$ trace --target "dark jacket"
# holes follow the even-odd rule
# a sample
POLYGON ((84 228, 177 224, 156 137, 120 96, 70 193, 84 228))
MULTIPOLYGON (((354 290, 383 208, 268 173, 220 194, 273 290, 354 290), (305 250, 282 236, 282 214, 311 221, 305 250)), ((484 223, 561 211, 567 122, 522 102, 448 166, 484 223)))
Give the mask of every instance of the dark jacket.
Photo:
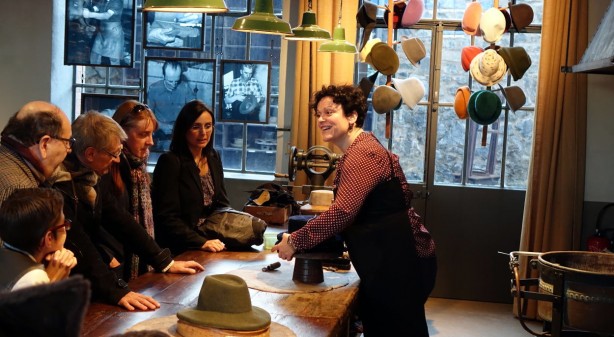
POLYGON ((90 172, 79 163, 75 155, 71 154, 66 159, 61 167, 62 171, 55 181, 54 187, 61 191, 64 196, 64 213, 66 218, 73 221, 72 228, 68 232, 65 247, 74 252, 78 262, 77 266, 72 270, 72 274, 82 274, 91 281, 92 293, 94 298, 116 305, 130 290, 125 282, 119 278, 108 266, 109 258, 101 247, 111 245, 115 243, 133 248, 136 254, 159 271, 169 265, 172 260, 169 249, 161 249, 140 225, 133 219, 131 214, 119 206, 115 198, 108 193, 99 193, 97 184, 93 187, 96 192, 96 199, 93 205, 87 201, 87 184, 82 182, 84 176, 94 174, 90 172))
MULTIPOLYGON (((119 165, 119 170, 121 178, 125 186, 125 190, 120 194, 115 190, 114 183, 111 175, 107 174, 101 177, 99 184, 99 190, 102 194, 112 196, 118 207, 124 209, 133 217, 133 211, 131 203, 131 195, 133 188, 129 164, 126 158, 122 154, 119 165)), ((130 246, 124 246, 123 249, 124 261, 123 272, 123 276, 126 280, 130 279, 130 274, 133 262, 132 257, 133 255, 137 255, 134 248, 130 246)), ((145 263, 139 263, 139 275, 148 271, 147 264, 145 263)))
POLYGON ((15 284, 27 273, 35 269, 44 269, 42 264, 38 263, 24 253, 18 252, 4 247, 0 247, 0 266, 2 266, 2 273, 0 273, 0 291, 11 291, 15 284))
POLYGON ((200 249, 208 239, 195 230, 200 217, 206 217, 217 209, 230 206, 225 189, 222 163, 218 153, 212 149, 207 158, 215 189, 212 206, 204 207, 203 191, 199 174, 199 170, 191 155, 179 155, 169 152, 160 156, 153 173, 152 196, 156 240, 162 246, 170 248, 174 255, 190 249, 200 249))

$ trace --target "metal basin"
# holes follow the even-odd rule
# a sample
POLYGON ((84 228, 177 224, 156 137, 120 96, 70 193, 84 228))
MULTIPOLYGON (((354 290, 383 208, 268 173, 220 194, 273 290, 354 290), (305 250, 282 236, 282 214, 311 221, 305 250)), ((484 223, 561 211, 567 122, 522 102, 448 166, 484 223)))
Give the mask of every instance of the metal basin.
MULTIPOLYGON (((614 310, 614 254, 592 252, 570 251, 555 251, 540 254, 538 260, 540 273, 539 288, 540 293, 562 296, 564 302, 563 311, 563 325, 576 329, 604 334, 614 334, 614 320, 612 314, 614 310)), ((538 301, 538 316, 547 321, 552 321, 553 303, 545 301, 538 301)))

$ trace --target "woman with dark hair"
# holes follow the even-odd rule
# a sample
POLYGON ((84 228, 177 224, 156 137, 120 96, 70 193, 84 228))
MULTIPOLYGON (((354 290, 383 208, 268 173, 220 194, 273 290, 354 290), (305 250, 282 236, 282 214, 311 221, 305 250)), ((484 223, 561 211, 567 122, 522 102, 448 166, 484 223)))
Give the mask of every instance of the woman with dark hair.
POLYGON ((243 249, 255 245, 262 244, 266 223, 260 219, 231 208, 226 194, 222 164, 219 154, 213 147, 215 118, 212 110, 199 100, 193 100, 185 105, 180 111, 174 126, 169 152, 161 155, 154 170, 152 189, 152 194, 156 239, 162 245, 170 248, 173 253, 177 254, 190 249, 200 249, 212 252, 218 252, 226 248, 235 249, 243 249))
POLYGON ((372 133, 364 132, 362 128, 367 112, 366 100, 360 89, 347 85, 329 85, 314 94, 313 108, 324 141, 332 143, 341 149, 343 156, 338 162, 334 186, 335 198, 330 208, 308 222, 305 226, 291 234, 284 234, 280 243, 271 249, 283 259, 290 260, 297 251, 308 249, 338 233, 342 235, 348 248, 351 260, 361 280, 359 292, 359 314, 363 322, 365 336, 428 336, 424 305, 434 285, 436 269, 435 244, 419 217, 410 205, 412 195, 397 156, 384 148, 372 133))
MULTIPOLYGON (((123 146, 120 156, 119 161, 112 164, 108 174, 102 176, 100 184, 101 193, 108 193, 114 196, 120 207, 128 211, 134 218, 147 232, 153 239, 154 235, 154 228, 151 197, 150 192, 150 179, 146 170, 149 148, 154 144, 152 135, 158 127, 158 123, 152 110, 146 105, 134 100, 128 100, 118 106, 112 118, 119 124, 128 137, 122 142, 123 146)), ((124 257, 123 276, 127 281, 153 269, 145 263, 139 261, 139 256, 134 253, 131 246, 124 246, 124 257)), ((194 261, 176 261, 176 263, 183 264, 195 270, 203 270, 202 266, 194 261)))

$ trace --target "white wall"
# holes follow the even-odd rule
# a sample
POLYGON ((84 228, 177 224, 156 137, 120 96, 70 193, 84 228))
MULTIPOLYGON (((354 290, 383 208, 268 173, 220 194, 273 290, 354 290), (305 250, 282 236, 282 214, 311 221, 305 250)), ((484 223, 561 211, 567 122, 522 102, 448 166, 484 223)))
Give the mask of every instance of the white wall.
POLYGON ((50 100, 51 44, 52 1, 44 0, 21 0, 17 1, 3 1, 0 13, 0 86, 0 126, 4 126, 10 116, 20 108, 25 102, 33 100, 50 100))
MULTIPOLYGON (((606 202, 614 202, 614 75, 606 75, 588 74, 588 101, 587 108, 588 112, 587 129, 587 147, 585 201, 606 202)), ((589 5, 589 36, 592 37, 602 17, 610 4, 611 0, 590 0, 589 5)))

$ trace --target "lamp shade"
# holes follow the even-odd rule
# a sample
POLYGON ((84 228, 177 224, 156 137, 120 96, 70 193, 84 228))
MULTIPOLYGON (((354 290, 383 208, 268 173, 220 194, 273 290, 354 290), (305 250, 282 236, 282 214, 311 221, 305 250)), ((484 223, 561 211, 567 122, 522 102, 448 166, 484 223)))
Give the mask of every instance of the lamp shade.
POLYGON ((330 40, 331 38, 330 33, 317 25, 316 14, 311 11, 307 11, 303 13, 302 24, 298 27, 292 29, 293 36, 285 36, 284 38, 288 40, 318 41, 319 40, 330 40))
POLYGON ((225 4, 224 0, 146 0, 142 11, 175 12, 187 12, 191 13, 195 12, 210 13, 228 12, 228 9, 225 4))
POLYGON ((339 24, 334 30, 333 36, 333 40, 328 42, 323 43, 320 47, 318 51, 320 52, 343 53, 357 53, 357 49, 355 45, 350 43, 345 40, 345 29, 339 24))
POLYGON ((266 34, 287 35, 291 35, 292 31, 289 23, 278 18, 273 12, 273 5, 272 0, 256 0, 253 13, 247 16, 236 19, 231 30, 245 32, 266 34))

